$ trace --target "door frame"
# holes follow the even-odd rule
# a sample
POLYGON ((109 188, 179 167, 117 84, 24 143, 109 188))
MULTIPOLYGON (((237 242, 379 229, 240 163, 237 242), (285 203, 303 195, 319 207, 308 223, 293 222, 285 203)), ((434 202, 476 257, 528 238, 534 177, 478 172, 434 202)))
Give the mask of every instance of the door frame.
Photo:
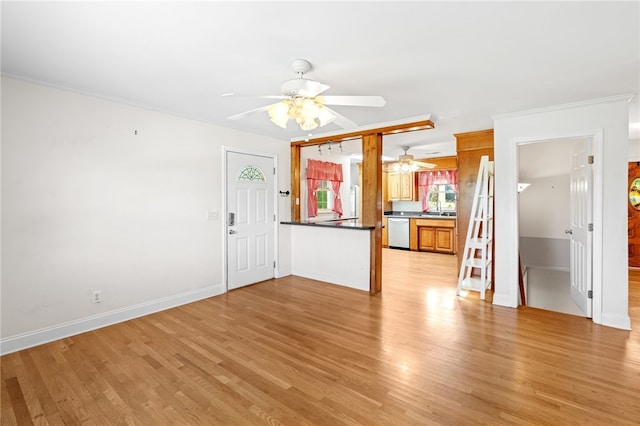
POLYGON ((223 259, 222 266, 222 272, 224 292, 228 293, 228 269, 227 265, 228 259, 227 218, 228 214, 227 207, 228 182, 227 177, 227 156, 229 152, 272 158, 274 170, 273 181, 273 205, 275 218, 274 223, 274 236, 273 240, 274 248, 274 259, 275 263, 274 270, 274 277, 278 278, 279 252, 279 225, 278 193, 277 189, 279 180, 278 156, 276 154, 259 151, 251 149, 246 149, 222 145, 222 157, 221 178, 223 183, 221 192, 222 218, 220 225, 221 234, 223 259))
MULTIPOLYGON (((514 140, 516 148, 514 151, 515 161, 514 175, 510 177, 513 181, 513 187, 516 188, 519 180, 519 158, 518 153, 521 145, 541 142, 553 144, 553 141, 582 138, 591 138, 593 142, 592 146, 594 158, 592 173, 592 220, 594 228, 592 238, 592 289, 593 293, 592 304, 592 322, 602 324, 603 264, 603 232, 603 184, 604 128, 589 131, 553 134, 542 137, 520 138, 514 140)), ((516 230, 520 227, 519 220, 517 194, 514 194, 516 230)), ((518 281, 513 282, 514 294, 518 294, 518 281)), ((516 249, 520 251, 519 239, 516 239, 516 249)))

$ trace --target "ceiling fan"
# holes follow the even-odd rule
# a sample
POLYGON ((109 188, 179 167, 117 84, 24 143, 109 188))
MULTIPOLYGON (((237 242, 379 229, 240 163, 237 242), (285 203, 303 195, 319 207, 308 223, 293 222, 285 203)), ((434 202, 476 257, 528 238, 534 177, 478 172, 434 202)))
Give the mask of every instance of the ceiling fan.
MULTIPOLYGON (((328 85, 312 80, 303 77, 311 68, 311 63, 303 59, 296 59, 291 62, 291 68, 298 78, 285 81, 282 85, 280 95, 251 96, 256 98, 277 99, 281 100, 276 103, 257 108, 227 117, 232 120, 239 119, 253 113, 267 111, 272 122, 285 129, 289 119, 295 120, 302 130, 308 131, 323 126, 332 122, 345 129, 356 128, 357 124, 329 107, 327 105, 348 106, 381 107, 386 103, 382 96, 320 96, 323 92, 329 89, 328 85)), ((226 94, 222 96, 235 96, 235 94, 226 94)))
POLYGON ((405 173, 418 171, 422 171, 432 169, 436 167, 436 165, 432 163, 423 162, 414 160, 414 156, 407 153, 409 146, 401 146, 405 154, 399 156, 397 161, 393 162, 389 162, 385 163, 384 171, 389 172, 396 172, 405 173))

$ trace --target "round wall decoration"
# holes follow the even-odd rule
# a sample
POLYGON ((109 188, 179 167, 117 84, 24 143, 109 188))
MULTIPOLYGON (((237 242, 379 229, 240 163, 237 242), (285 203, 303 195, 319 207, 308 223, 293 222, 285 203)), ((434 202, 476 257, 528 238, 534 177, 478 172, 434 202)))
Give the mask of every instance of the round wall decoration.
POLYGON ((640 177, 633 180, 629 189, 629 201, 632 207, 637 210, 640 210, 640 177))

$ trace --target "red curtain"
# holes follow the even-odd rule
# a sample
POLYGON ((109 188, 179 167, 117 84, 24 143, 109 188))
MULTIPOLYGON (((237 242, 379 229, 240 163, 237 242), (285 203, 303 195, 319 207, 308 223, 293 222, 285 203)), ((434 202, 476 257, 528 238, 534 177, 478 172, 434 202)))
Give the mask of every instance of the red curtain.
POLYGON ((333 211, 337 213, 339 219, 340 217, 341 219, 343 212, 342 205, 340 195, 340 190, 341 182, 339 181, 331 181, 332 189, 334 193, 334 196, 333 211))
POLYGON ((440 171, 436 171, 420 172, 419 177, 419 186, 421 199, 422 209, 425 212, 429 210, 428 198, 431 191, 435 189, 434 186, 445 184, 452 185, 454 188, 454 192, 458 193, 458 177, 457 170, 444 170, 440 171))
POLYGON ((307 178, 307 183, 308 195, 307 199, 308 203, 307 209, 308 213, 308 217, 313 217, 317 216, 317 198, 316 191, 321 184, 322 180, 318 179, 313 179, 307 178))
POLYGON ((308 217, 313 217, 317 216, 317 198, 316 191, 323 180, 330 181, 334 195, 334 204, 333 211, 337 213, 340 218, 343 213, 340 195, 340 187, 343 180, 343 172, 341 164, 308 159, 306 172, 307 178, 308 198, 307 196, 308 206, 308 217))

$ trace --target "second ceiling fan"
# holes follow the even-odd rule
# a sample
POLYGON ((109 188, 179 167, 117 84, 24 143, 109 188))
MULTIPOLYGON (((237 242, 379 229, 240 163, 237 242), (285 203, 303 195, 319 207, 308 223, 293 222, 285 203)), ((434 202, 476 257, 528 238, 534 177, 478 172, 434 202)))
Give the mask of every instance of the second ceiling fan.
MULTIPOLYGON (((232 120, 239 119, 253 113, 267 111, 271 121, 285 129, 290 119, 296 121, 302 130, 309 131, 333 122, 344 129, 356 128, 357 124, 328 106, 349 106, 382 107, 386 102, 382 96, 357 96, 343 95, 339 96, 331 95, 326 96, 320 95, 330 87, 322 83, 304 78, 304 76, 311 68, 311 63, 303 59, 292 60, 291 67, 293 72, 297 74, 298 78, 285 81, 281 86, 281 95, 261 95, 253 97, 268 99, 279 99, 278 102, 233 115, 227 118, 232 120)), ((222 96, 234 96, 234 94, 228 94, 222 96)))
POLYGON ((394 172, 407 173, 412 172, 429 170, 434 168, 437 166, 435 164, 414 160, 414 156, 407 153, 409 146, 401 146, 401 148, 404 152, 404 154, 399 156, 397 161, 385 163, 385 167, 384 170, 388 172, 394 172))

